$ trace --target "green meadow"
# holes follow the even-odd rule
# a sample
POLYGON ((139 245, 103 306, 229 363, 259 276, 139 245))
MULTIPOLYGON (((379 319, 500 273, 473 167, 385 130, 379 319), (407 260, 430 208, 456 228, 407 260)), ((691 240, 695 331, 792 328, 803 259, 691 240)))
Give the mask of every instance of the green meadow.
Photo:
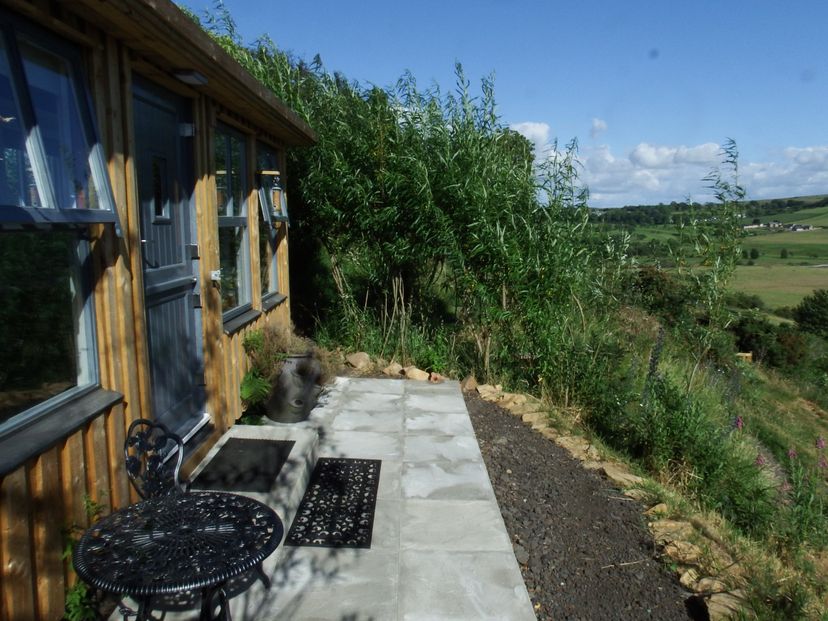
POLYGON ((806 296, 815 290, 828 288, 828 267, 823 268, 810 266, 770 264, 761 264, 761 258, 755 266, 742 265, 737 267, 730 286, 732 290, 758 295, 768 308, 777 308, 785 306, 795 306, 806 296))
MULTIPOLYGON (((752 230, 748 230, 748 234, 742 241, 742 247, 750 253, 751 249, 759 250, 759 257, 755 261, 757 265, 779 264, 784 265, 794 265, 802 263, 813 264, 821 264, 828 263, 828 228, 820 228, 811 231, 789 232, 762 232, 758 234, 751 234, 752 230), (782 258, 783 250, 787 250, 787 259, 782 258)), ((802 222, 800 218, 795 222, 802 222)))

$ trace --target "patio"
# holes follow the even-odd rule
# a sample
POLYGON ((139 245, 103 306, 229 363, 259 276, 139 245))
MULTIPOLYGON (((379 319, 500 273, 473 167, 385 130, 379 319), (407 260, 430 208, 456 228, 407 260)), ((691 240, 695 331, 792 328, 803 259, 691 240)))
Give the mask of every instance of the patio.
MULTIPOLYGON (((291 425, 235 426, 220 440, 194 472, 194 479, 230 438, 286 440, 295 442, 287 460, 269 493, 243 492, 273 507, 289 529, 317 457, 344 457, 382 460, 371 548, 367 549, 280 546, 262 565, 272 585, 267 590, 260 579, 230 588, 232 618, 237 620, 272 619, 320 620, 509 619, 536 619, 511 547, 458 383, 432 384, 398 380, 338 378, 326 391, 306 422, 291 425)), ((194 612, 168 613, 166 619, 192 619, 194 612)))

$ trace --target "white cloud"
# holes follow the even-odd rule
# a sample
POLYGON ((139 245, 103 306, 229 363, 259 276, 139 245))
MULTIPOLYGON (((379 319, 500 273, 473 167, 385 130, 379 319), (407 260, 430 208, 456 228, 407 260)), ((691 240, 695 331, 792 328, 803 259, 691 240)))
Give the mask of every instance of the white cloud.
POLYGON ((546 122, 526 122, 511 124, 509 128, 524 136, 534 144, 536 158, 549 148, 550 135, 551 129, 546 122))
MULTIPOLYGON (((666 203, 689 199, 701 202, 712 200, 712 194, 703 178, 722 163, 721 145, 713 142, 690 145, 661 145, 642 142, 625 154, 615 154, 609 145, 582 146, 578 155, 581 180, 590 189, 590 205, 594 207, 617 207, 625 205, 666 203)), ((769 198, 828 193, 828 145, 783 148, 767 161, 747 161, 743 156, 739 163, 739 181, 746 189, 748 198, 769 198)), ((522 122, 509 126, 533 142, 537 160, 562 155, 555 151, 550 126, 542 122, 522 122)), ((606 131, 606 123, 596 117, 591 125, 595 131, 606 131)))
POLYGON ((811 146, 807 147, 789 147, 782 150, 781 157, 771 161, 761 162, 749 162, 740 165, 741 182, 747 189, 749 198, 774 198, 814 194, 822 194, 828 192, 828 146, 811 146))
POLYGON ((608 129, 607 122, 599 118, 593 118, 591 124, 590 134, 591 138, 595 139, 596 138, 608 129))
POLYGON ((785 157, 802 167, 824 169, 828 168, 828 146, 813 146, 803 148, 789 147, 784 150, 785 157))
MULTIPOLYGON (((657 145, 642 143, 634 147, 626 156, 614 155, 608 145, 582 149, 579 158, 582 164, 582 180, 590 189, 590 205, 596 207, 613 207, 634 204, 652 204, 661 202, 682 201, 688 198, 701 202, 711 200, 712 196, 703 177, 711 170, 721 164, 720 146, 714 143, 686 146, 657 145)), ((747 189, 748 198, 771 198, 828 193, 828 145, 805 146, 780 149, 777 156, 767 161, 746 161, 743 156, 739 164, 739 182, 747 189)))
POLYGON ((647 143, 641 143, 632 150, 629 157, 635 165, 646 168, 672 168, 678 165, 702 165, 708 167, 717 165, 720 159, 720 146, 715 143, 705 143, 694 147, 680 146, 676 147, 651 145, 647 143))
POLYGON ((707 143, 691 146, 654 145, 647 143, 640 143, 624 156, 616 156, 607 145, 582 149, 579 158, 583 166, 582 180, 590 189, 591 205, 595 207, 610 207, 628 204, 645 204, 685 200, 689 196, 695 200, 708 200, 709 196, 702 179, 719 161, 720 146, 714 143, 707 143))

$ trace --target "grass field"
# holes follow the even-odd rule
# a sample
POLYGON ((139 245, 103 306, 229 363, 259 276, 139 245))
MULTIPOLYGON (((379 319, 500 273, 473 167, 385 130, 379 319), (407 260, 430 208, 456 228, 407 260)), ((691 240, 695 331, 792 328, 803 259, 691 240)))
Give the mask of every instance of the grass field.
POLYGON ((802 262, 810 264, 821 264, 828 263, 828 228, 822 228, 811 231, 795 232, 765 232, 755 235, 749 235, 742 240, 742 247, 748 251, 755 248, 760 252, 760 257, 756 261, 757 265, 777 264, 790 265, 802 262), (781 249, 788 249, 789 259, 781 259, 781 249))
POLYGON ((816 226, 828 226, 828 206, 823 207, 808 209, 790 213, 784 213, 774 216, 770 216, 761 218, 763 222, 773 220, 777 220, 784 223, 789 223, 810 224, 816 226))
POLYGON ((730 285, 730 289, 758 295, 770 309, 785 306, 795 306, 806 296, 810 294, 816 289, 828 289, 828 268, 821 268, 806 266, 784 265, 757 265, 753 266, 738 266, 730 285))

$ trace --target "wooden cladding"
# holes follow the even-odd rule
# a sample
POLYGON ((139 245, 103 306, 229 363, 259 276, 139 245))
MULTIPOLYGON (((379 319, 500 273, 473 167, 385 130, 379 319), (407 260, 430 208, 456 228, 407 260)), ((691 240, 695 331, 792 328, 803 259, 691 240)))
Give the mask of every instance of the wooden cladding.
MULTIPOLYGON (((63 616, 65 591, 77 581, 69 561, 62 558, 68 534, 89 526, 89 507, 99 505, 104 514, 138 500, 125 473, 123 451, 126 429, 134 419, 153 416, 144 305, 144 288, 132 110, 133 72, 150 79, 168 68, 148 68, 146 55, 137 54, 128 38, 66 16, 66 8, 51 3, 11 0, 10 7, 84 46, 91 93, 123 236, 117 238, 112 226, 97 224, 90 227, 98 364, 101 387, 122 394, 123 400, 0 479, 0 621, 58 620, 63 616)), ((218 438, 241 416, 240 382, 249 365, 241 343, 250 331, 274 323, 289 323, 289 306, 287 300, 231 335, 223 331, 220 292, 211 279, 211 271, 219 268, 218 232, 213 141, 217 104, 211 96, 186 89, 193 106, 194 206, 199 255, 198 272, 206 407, 214 427, 212 438, 194 450, 185 464, 185 473, 191 471, 218 438)), ((277 244, 278 292, 288 295, 287 225, 281 225, 277 244)), ((262 309, 257 246, 251 243, 252 307, 262 309)), ((258 204, 252 190, 249 203, 251 242, 256 242, 258 204)), ((120 3, 113 3, 112 16, 122 20, 120 3)), ((252 144, 257 137, 254 127, 245 127, 252 144)), ((140 2, 142 12, 154 4, 140 2)))

